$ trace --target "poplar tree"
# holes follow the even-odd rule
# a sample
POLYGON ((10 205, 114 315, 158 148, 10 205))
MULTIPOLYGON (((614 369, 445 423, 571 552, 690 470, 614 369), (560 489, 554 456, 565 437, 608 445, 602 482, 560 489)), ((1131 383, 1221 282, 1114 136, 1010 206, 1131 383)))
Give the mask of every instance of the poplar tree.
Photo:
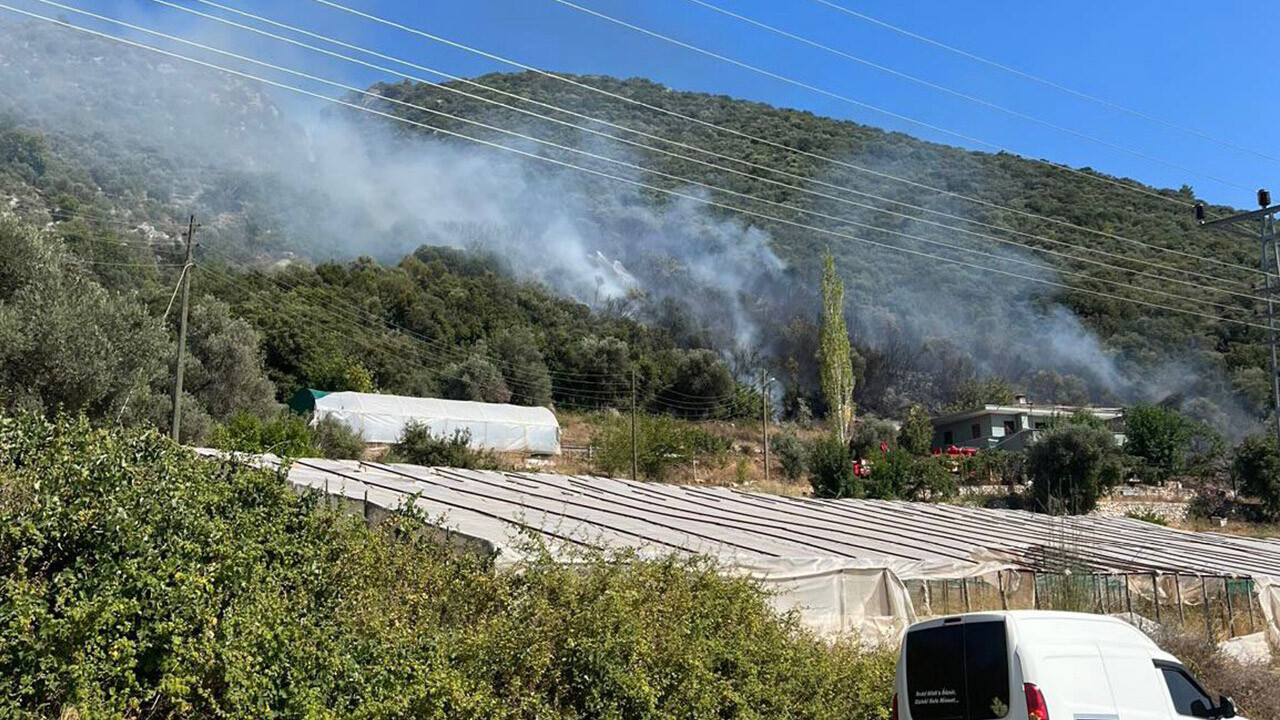
POLYGON ((820 368, 820 383, 828 408, 828 419, 835 435, 843 443, 847 443, 854 413, 853 396, 854 382, 850 344, 843 309, 843 283, 836 273, 834 258, 829 251, 826 255, 821 285, 823 308, 820 331, 818 357, 820 368))

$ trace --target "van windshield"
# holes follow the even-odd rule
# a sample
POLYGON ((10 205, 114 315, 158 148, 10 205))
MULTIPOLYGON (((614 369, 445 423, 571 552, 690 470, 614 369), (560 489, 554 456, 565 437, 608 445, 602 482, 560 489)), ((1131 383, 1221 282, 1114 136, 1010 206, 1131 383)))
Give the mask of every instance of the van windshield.
POLYGON ((906 676, 910 713, 913 720, 996 720, 1009 714, 1010 690, 1007 643, 1004 620, 948 624, 909 632, 906 639, 906 676))

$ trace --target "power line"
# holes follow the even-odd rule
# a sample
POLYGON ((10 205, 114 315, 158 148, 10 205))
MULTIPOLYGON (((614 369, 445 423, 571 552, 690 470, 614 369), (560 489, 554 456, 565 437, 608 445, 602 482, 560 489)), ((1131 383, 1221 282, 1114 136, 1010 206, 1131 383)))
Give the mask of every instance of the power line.
MULTIPOLYGON (((188 40, 48 0, 39 1, 204 50, 332 86, 340 89, 482 128, 620 166, 763 204, 929 244, 955 251, 971 253, 996 260, 1064 274, 1119 287, 1132 288, 1131 283, 1093 276, 1070 270, 1057 269, 1019 258, 1005 257, 984 251, 956 245, 821 212, 793 206, 649 168, 596 153, 586 151, 455 115, 421 105, 410 103, 278 65, 188 40)), ((1238 307, 1209 300, 1199 300, 1158 289, 1145 288, 1145 292, 1186 302, 1199 303, 1231 311, 1242 311, 1238 307)), ((1071 258, 1100 265, 1124 272, 1134 271, 1093 260, 1066 255, 1071 258)), ((990 239, 1024 248, 1028 246, 1006 239, 994 237, 990 239)), ((1037 248, 1031 248, 1055 254, 1063 254, 1037 248)), ((1201 290, 1211 289, 1191 284, 1201 290)))
POLYGON ((1222 184, 1245 190, 1251 189, 1232 181, 1142 152, 1017 110, 886 66, 735 12, 703 0, 687 0, 700 6, 847 60, 987 108, 1101 145, 1145 160, 1206 178, 1222 184))
POLYGON ((963 267, 982 270, 1042 285, 1093 295, 1181 314, 1251 327, 1266 328, 1256 323, 1163 305, 1135 298, 1130 298, 1085 288, 1076 288, 1050 280, 1020 274, 892 245, 821 227, 813 226, 646 183, 581 166, 418 122, 272 80, 125 39, 0 3, 0 8, 30 17, 168 56, 317 99, 483 145, 562 167, 570 168, 618 182, 777 223, 855 241, 864 244, 963 267))
MULTIPOLYGON (((1160 280, 1185 285, 1202 291, 1207 288, 1198 284, 1139 270, 1124 268, 1068 253, 1038 247, 874 206, 783 182, 622 138, 578 124, 568 122, 509 104, 312 45, 162 0, 152 0, 163 5, 333 57, 425 84, 456 94, 636 147, 837 202, 998 242, 1160 280)), ((635 130, 491 87, 432 68, 419 65, 266 18, 219 5, 208 0, 195 0, 265 23, 419 69, 439 76, 485 89, 584 119, 714 156, 810 182, 801 176, 635 130)), ((1072 243, 1004 228, 814 180, 818 184, 914 209, 984 226, 1062 246, 1076 248, 1072 243)), ((1096 249, 1085 249, 1132 263, 1148 265, 1221 282, 1219 277, 1096 249)), ((1256 299, 1253 295, 1228 289, 1213 288, 1220 292, 1256 299)), ((407 106, 427 112, 437 112, 412 103, 407 106)), ((401 101, 374 94, 385 101, 406 104, 401 101)))
POLYGON ((593 16, 634 31, 765 76, 854 106, 872 110, 893 118, 970 142, 1013 154, 1043 165, 1173 203, 1190 206, 1194 203, 1175 199, 1157 192, 1132 186, 1121 181, 1040 159, 1026 157, 1000 144, 984 140, 923 121, 775 72, 692 44, 566 0, 551 0, 551 1, 593 16))
POLYGON ((811 0, 817 3, 916 40, 939 48, 977 62, 1108 108, 1242 152, 1273 161, 1280 162, 1278 157, 1221 139, 1198 130, 1166 120, 1072 88, 925 36, 827 0, 811 0))
MULTIPOLYGON (((717 124, 582 82, 421 30, 328 0, 309 0, 317 3, 461 50, 582 89, 609 97, 629 104, 775 148, 906 185, 989 208, 1039 220, 1106 238, 1129 243, 1152 250, 1168 253, 1251 273, 1260 272, 1257 268, 1238 264, 1141 241, 1054 217, 1042 215, 955 192, 798 148, 717 124)), ((211 5, 217 5, 206 0, 196 0, 211 5)))

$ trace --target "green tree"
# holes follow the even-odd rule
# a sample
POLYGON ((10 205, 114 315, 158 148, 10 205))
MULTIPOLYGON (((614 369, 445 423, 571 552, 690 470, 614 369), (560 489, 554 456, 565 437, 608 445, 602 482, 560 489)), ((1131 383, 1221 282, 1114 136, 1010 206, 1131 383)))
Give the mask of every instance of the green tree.
POLYGON ((821 318, 819 347, 820 382, 828 408, 828 418, 835 436, 842 444, 848 441, 854 412, 853 399, 854 386, 852 355, 844 313, 844 295, 843 282, 837 274, 834 258, 829 251, 825 258, 821 286, 823 309, 821 318))
POLYGON ((803 477, 808 469, 808 449, 803 441, 792 432, 787 431, 780 434, 771 439, 771 448, 778 458, 784 477, 790 480, 797 480, 803 477))
POLYGON ((1104 490, 1119 481, 1124 468, 1113 437, 1109 430, 1074 424, 1067 424, 1047 430, 1027 451, 1026 470, 1032 483, 1033 495, 1041 511, 1055 513, 1085 514, 1093 510, 1104 490))
POLYGON ((951 411, 960 411, 976 409, 988 404, 1008 405, 1014 401, 1014 392, 1012 386, 1006 381, 996 376, 985 379, 970 378, 957 384, 954 389, 951 400, 946 407, 951 411))
POLYGON ((898 430, 891 421, 870 415, 864 415, 853 425, 848 445, 851 457, 859 459, 873 458, 879 455, 884 447, 892 447, 896 445, 898 437, 898 430))
POLYGON ((492 361, 480 354, 476 354, 445 369, 442 387, 444 396, 452 399, 493 403, 506 403, 512 398, 512 392, 508 387, 502 374, 492 361))
POLYGON ((536 336, 530 328, 522 326, 499 332, 489 344, 489 349, 511 392, 510 402, 520 405, 537 406, 550 406, 552 399, 552 381, 543 355, 538 345, 536 336))
POLYGON ((854 475, 848 444, 833 436, 815 439, 809 450, 809 469, 810 481, 815 497, 826 498, 862 497, 863 492, 861 480, 854 475))
POLYGON ((1167 407, 1141 404, 1131 407, 1125 414, 1126 443, 1125 451, 1134 456, 1143 458, 1156 472, 1158 478, 1164 479, 1185 469, 1188 451, 1193 432, 1193 424, 1176 411, 1167 407))
POLYGON ((1261 499, 1263 513, 1266 518, 1273 521, 1280 518, 1280 459, 1275 440, 1270 436, 1247 436, 1236 449, 1232 465, 1233 480, 1243 493, 1261 499))
POLYGON ((910 410, 898 434, 898 444, 911 454, 918 456, 927 456, 932 449, 934 432, 929 412, 922 406, 914 405, 910 410))

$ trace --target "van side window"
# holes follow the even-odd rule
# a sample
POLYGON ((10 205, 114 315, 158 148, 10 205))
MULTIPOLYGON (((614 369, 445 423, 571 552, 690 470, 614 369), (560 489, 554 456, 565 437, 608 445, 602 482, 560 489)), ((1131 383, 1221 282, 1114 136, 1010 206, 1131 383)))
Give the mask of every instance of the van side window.
POLYGON ((1192 711, 1192 705, 1198 700, 1202 702, 1205 708, 1213 708, 1215 704, 1193 679, 1181 668, 1165 665, 1160 667, 1161 672, 1172 699, 1175 710, 1180 716, 1191 717, 1196 717, 1192 711))

